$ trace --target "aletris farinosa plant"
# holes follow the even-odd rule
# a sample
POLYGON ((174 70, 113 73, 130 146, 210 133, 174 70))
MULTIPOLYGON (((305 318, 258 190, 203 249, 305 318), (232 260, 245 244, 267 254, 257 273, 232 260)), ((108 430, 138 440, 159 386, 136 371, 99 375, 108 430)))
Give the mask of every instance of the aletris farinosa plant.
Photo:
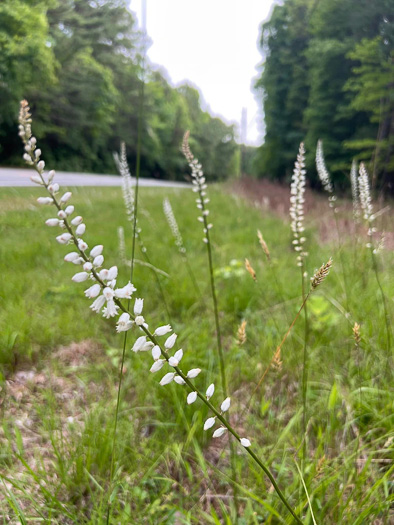
POLYGON ((137 328, 143 333, 135 341, 131 349, 135 353, 150 351, 153 359, 150 371, 157 372, 166 366, 167 370, 158 383, 163 386, 173 382, 183 386, 188 390, 185 401, 190 405, 199 398, 213 414, 204 422, 204 431, 217 426, 213 433, 213 437, 218 438, 227 432, 231 433, 238 442, 268 477, 278 495, 297 523, 302 523, 283 494, 270 470, 256 455, 249 439, 238 434, 225 417, 226 412, 230 406, 230 400, 227 396, 218 408, 211 403, 210 398, 214 395, 215 387, 211 383, 205 394, 191 381, 200 375, 202 369, 192 368, 184 373, 180 364, 185 352, 180 348, 172 354, 177 338, 170 325, 157 326, 152 332, 143 314, 144 298, 135 298, 133 310, 129 311, 121 300, 130 300, 136 290, 131 281, 120 287, 117 282, 118 270, 115 265, 108 269, 103 268, 104 260, 102 245, 98 245, 89 250, 89 246, 83 238, 86 228, 82 217, 75 214, 74 206, 68 204, 73 194, 68 191, 60 196, 60 186, 54 182, 55 172, 45 173, 45 163, 41 158, 41 151, 37 147, 37 140, 32 134, 31 127, 32 119, 27 101, 22 101, 19 116, 19 134, 25 146, 24 160, 37 171, 30 179, 45 189, 48 195, 37 198, 39 204, 53 206, 56 211, 56 216, 47 220, 46 224, 51 227, 57 227, 64 231, 55 238, 60 244, 73 246, 75 250, 65 255, 65 261, 83 267, 71 279, 78 284, 87 281, 94 282, 85 291, 85 297, 94 300, 90 307, 95 313, 101 313, 104 317, 117 319, 117 332, 124 332, 137 328), (167 336, 163 343, 160 339, 167 336))

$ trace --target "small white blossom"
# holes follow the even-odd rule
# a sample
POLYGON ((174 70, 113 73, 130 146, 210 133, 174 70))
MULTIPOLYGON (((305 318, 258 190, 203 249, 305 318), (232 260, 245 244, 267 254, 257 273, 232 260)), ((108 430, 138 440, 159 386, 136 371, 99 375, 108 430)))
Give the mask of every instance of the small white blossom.
POLYGON ((183 356, 183 350, 181 349, 174 354, 174 356, 170 357, 169 361, 168 361, 170 365, 174 367, 178 365, 181 360, 183 356))
POLYGON ((72 235, 68 233, 64 233, 56 237, 57 242, 61 244, 67 244, 70 240, 72 237, 72 235))
POLYGON ((46 225, 51 227, 58 226, 60 221, 56 218, 50 218, 52 219, 47 219, 45 223, 46 225))
POLYGON ((225 427, 219 427, 219 428, 215 430, 213 434, 213 438, 217 438, 222 436, 227 430, 227 428, 225 427))
POLYGON ((98 267, 102 266, 102 265, 104 261, 104 257, 102 255, 98 255, 100 256, 95 257, 93 261, 93 263, 94 267, 98 268, 98 267))
POLYGON ((92 263, 89 261, 84 263, 83 268, 86 271, 91 271, 93 267, 92 263))
MULTIPOLYGON (((93 258, 97 257, 97 256, 102 254, 103 250, 103 245, 96 245, 95 248, 94 246, 90 252, 90 256, 93 258)), ((82 223, 82 220, 81 221, 82 223)))
POLYGON ((107 301, 113 299, 115 294, 114 295, 114 291, 108 286, 104 288, 103 293, 103 294, 107 301))
POLYGON ((104 305, 106 301, 105 297, 102 295, 100 295, 92 304, 90 307, 92 310, 93 311, 98 313, 102 308, 104 305))
POLYGON ((43 171, 45 167, 45 162, 41 160, 41 161, 38 162, 37 167, 37 168, 39 171, 43 171))
POLYGON ((83 239, 79 239, 78 243, 78 247, 81 251, 85 251, 89 248, 88 247, 87 243, 82 240, 83 239))
POLYGON ((66 207, 65 212, 67 215, 67 216, 71 215, 74 211, 74 209, 75 209, 73 205, 70 205, 66 207))
POLYGON ((57 215, 59 215, 57 216, 61 219, 65 219, 67 217, 66 213, 62 210, 60 210, 57 215))
MULTIPOLYGON (((50 170, 48 174, 48 182, 51 183, 55 175, 55 171, 54 170, 50 170)), ((30 140, 32 141, 34 137, 30 140)))
POLYGON ((76 234, 79 236, 83 235, 85 233, 86 229, 86 225, 83 223, 81 223, 76 229, 76 234))
POLYGON ((240 442, 244 447, 248 447, 251 446, 251 443, 249 439, 245 438, 241 438, 240 441, 240 442))
POLYGON ((174 380, 177 384, 182 385, 186 384, 185 383, 184 379, 181 376, 177 375, 174 378, 174 380))
POLYGON ((138 314, 135 318, 135 322, 137 326, 143 326, 145 324, 145 320, 143 316, 139 315, 138 314))
POLYGON ((135 301, 134 310, 134 314, 137 315, 141 314, 143 309, 143 299, 137 298, 135 301))
POLYGON ((154 335, 159 336, 165 335, 170 332, 171 332, 172 329, 170 325, 169 324, 167 325, 161 326, 155 329, 154 335))
POLYGON ((98 275, 101 280, 107 280, 108 276, 108 270, 106 269, 102 269, 99 273, 98 275))
POLYGON ((192 392, 188 394, 187 399, 187 404, 189 404, 189 405, 195 402, 197 398, 197 392, 192 392))
POLYGON ((196 368, 188 371, 187 376, 188 378, 192 379, 198 376, 202 369, 196 368))
POLYGON ((173 333, 172 335, 168 337, 164 344, 164 345, 167 350, 172 348, 173 347, 175 343, 177 338, 177 334, 173 333))
POLYGON ((83 221, 83 220, 82 216, 77 216, 71 220, 71 224, 74 226, 76 226, 80 225, 83 221))
POLYGON ((174 379, 175 373, 168 373, 161 379, 160 384, 161 385, 163 386, 169 384, 174 379))
POLYGON ((124 312, 119 318, 117 323, 117 327, 116 329, 118 333, 121 332, 127 331, 132 327, 133 323, 130 319, 130 315, 128 313, 124 312))
POLYGON ((152 349, 152 357, 154 360, 158 360, 159 359, 161 355, 161 351, 159 346, 157 345, 155 345, 152 349))
POLYGON ((55 194, 59 191, 60 187, 58 183, 53 183, 55 184, 51 184, 48 186, 48 190, 51 194, 55 194))
POLYGON ((86 290, 85 290, 85 292, 84 293, 87 298, 91 299, 95 298, 100 294, 101 288, 99 284, 97 283, 86 290))
POLYGON ((207 388, 206 395, 207 399, 209 399, 213 396, 215 389, 215 387, 213 383, 207 388))
POLYGON ((37 200, 38 203, 44 205, 53 204, 53 199, 50 197, 38 197, 37 200))
POLYGON ((79 272, 72 277, 72 281, 79 283, 82 282, 86 281, 89 277, 89 274, 86 272, 79 272))
POLYGON ((64 194, 63 195, 60 200, 61 203, 65 203, 71 198, 72 194, 71 192, 67 192, 64 194))
POLYGON ((41 184, 42 186, 43 182, 40 176, 38 175, 32 175, 30 178, 31 181, 35 183, 40 184, 41 184))
POLYGON ((118 298, 126 299, 130 299, 132 295, 136 290, 134 286, 130 281, 127 285, 122 288, 116 289, 115 292, 115 296, 118 298))
POLYGON ((103 308, 103 316, 107 318, 115 317, 116 316, 118 311, 118 307, 113 300, 114 299, 109 299, 111 300, 107 300, 107 303, 105 308, 103 308))
POLYGON ((230 407, 231 402, 230 397, 228 397, 222 402, 221 406, 221 410, 222 412, 226 412, 230 407))
POLYGON ((155 372, 159 371, 163 366, 165 362, 165 360, 163 359, 157 359, 153 364, 150 369, 150 372, 154 373, 155 372))
POLYGON ((117 278, 118 273, 118 269, 117 266, 112 266, 108 271, 107 280, 112 281, 112 280, 117 278))
POLYGON ((65 261, 68 262, 72 262, 78 259, 79 259, 79 254, 76 252, 71 252, 67 254, 66 255, 64 258, 65 261))
POLYGON ((139 352, 143 347, 146 342, 147 342, 146 337, 147 336, 140 336, 136 341, 133 346, 132 349, 132 351, 137 352, 139 352))
POLYGON ((204 424, 204 430, 208 430, 209 429, 213 426, 214 426, 216 419, 216 417, 211 417, 207 419, 204 424))

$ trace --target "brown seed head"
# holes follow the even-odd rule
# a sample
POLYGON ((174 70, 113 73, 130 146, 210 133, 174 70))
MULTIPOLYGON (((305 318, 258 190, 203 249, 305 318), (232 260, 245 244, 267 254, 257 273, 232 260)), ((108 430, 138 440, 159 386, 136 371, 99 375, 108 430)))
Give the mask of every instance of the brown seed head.
POLYGON ((249 260, 246 257, 245 259, 245 267, 246 269, 255 281, 257 280, 256 275, 256 273, 250 264, 249 260))
POLYGON ((267 245, 260 231, 261 230, 257 230, 257 234, 259 241, 260 244, 268 260, 270 260, 270 253, 267 245))
POLYGON ((353 328, 353 333, 356 345, 358 347, 361 341, 360 326, 356 321, 353 328))
POLYGON ((244 319, 238 328, 237 337, 237 342, 239 346, 243 345, 246 341, 247 340, 246 331, 246 327, 247 321, 245 320, 244 319))
POLYGON ((329 272, 331 268, 332 264, 332 258, 330 258, 329 261, 321 266, 320 269, 316 270, 312 278, 311 279, 311 284, 312 290, 316 289, 323 281, 325 279, 329 272))
POLYGON ((280 371, 282 368, 281 353, 281 349, 282 348, 278 347, 273 357, 271 367, 278 371, 280 371))

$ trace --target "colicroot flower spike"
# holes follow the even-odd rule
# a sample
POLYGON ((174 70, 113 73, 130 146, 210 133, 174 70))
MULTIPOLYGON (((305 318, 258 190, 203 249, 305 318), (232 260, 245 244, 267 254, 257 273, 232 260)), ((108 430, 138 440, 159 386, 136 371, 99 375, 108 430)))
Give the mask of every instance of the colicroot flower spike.
MULTIPOLYGON (((170 371, 160 380, 161 384, 167 384, 173 381, 187 386, 190 392, 194 392, 209 409, 213 414, 214 424, 217 419, 235 438, 240 444, 244 446, 246 451, 267 475, 279 497, 297 522, 302 523, 281 491, 270 471, 249 446, 251 442, 246 438, 242 438, 224 417, 220 410, 216 409, 203 393, 193 384, 190 378, 199 375, 201 369, 192 369, 186 374, 177 366, 173 366, 170 371)), ((113 267, 105 272, 101 271, 99 275, 94 267, 90 271, 90 276, 100 287, 102 293, 99 297, 101 305, 96 307, 98 311, 102 310, 106 318, 110 316, 108 310, 111 309, 111 316, 119 315, 118 324, 135 322, 136 316, 128 310, 116 296, 116 286, 117 268, 113 267), (122 314, 129 314, 128 318, 122 314)), ((31 126, 31 116, 27 101, 22 101, 20 115, 20 134, 25 145, 29 159, 28 163, 34 167, 42 181, 40 185, 44 186, 48 191, 49 181, 45 179, 42 166, 38 157, 34 153, 36 141, 32 141, 31 126)), ((170 357, 166 348, 161 345, 155 336, 144 323, 140 328, 145 334, 142 341, 138 339, 133 349, 137 351, 152 349, 156 347, 160 350, 161 358, 169 365, 170 357)), ((75 245, 82 261, 87 262, 92 262, 92 255, 87 255, 87 244, 77 237, 66 217, 63 225, 71 236, 69 242, 75 245)), ((60 203, 54 195, 51 199, 52 203, 60 212, 62 208, 62 203, 67 202, 72 194, 60 203)), ((173 347, 177 336, 173 337, 169 346, 173 347)))

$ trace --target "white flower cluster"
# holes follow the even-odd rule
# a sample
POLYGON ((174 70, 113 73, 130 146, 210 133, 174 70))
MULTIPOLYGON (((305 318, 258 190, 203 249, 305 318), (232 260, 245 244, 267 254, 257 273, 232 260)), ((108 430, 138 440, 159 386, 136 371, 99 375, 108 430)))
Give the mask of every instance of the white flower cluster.
MULTIPOLYGON (((88 244, 81 238, 86 230, 82 217, 77 215, 70 220, 70 216, 74 214, 74 206, 67 204, 72 196, 71 192, 66 192, 58 199, 59 185, 53 182, 55 172, 51 170, 46 177, 44 173, 45 164, 41 158, 41 152, 36 146, 36 141, 31 132, 31 117, 28 102, 22 101, 19 118, 19 133, 25 145, 24 160, 36 169, 37 174, 31 176, 32 181, 46 188, 50 196, 37 198, 40 204, 54 205, 57 210, 57 217, 46 220, 46 224, 52 227, 57 226, 67 231, 55 238, 61 244, 74 244, 77 250, 69 253, 64 257, 65 261, 82 266, 83 271, 76 273, 71 279, 78 283, 92 280, 96 282, 85 291, 85 296, 90 299, 95 299, 90 308, 97 313, 101 311, 106 318, 119 316, 116 326, 117 333, 128 331, 135 325, 146 334, 136 339, 132 348, 133 352, 151 351, 154 362, 149 371, 157 373, 166 363, 173 371, 167 373, 160 379, 160 385, 167 385, 173 381, 181 385, 187 385, 191 390, 187 397, 187 403, 192 404, 199 396, 215 414, 204 423, 205 431, 215 425, 216 417, 220 417, 230 408, 230 398, 224 399, 219 412, 208 402, 215 389, 212 383, 208 388, 205 396, 196 389, 190 380, 196 378, 201 372, 200 368, 190 369, 185 375, 179 367, 180 362, 183 357, 183 350, 179 349, 171 357, 168 352, 174 347, 178 335, 174 332, 165 340, 164 345, 159 345, 157 338, 168 334, 173 331, 170 325, 159 326, 152 335, 142 314, 144 301, 142 298, 136 298, 132 315, 119 300, 124 299, 130 300, 136 289, 131 282, 120 288, 115 287, 119 269, 115 266, 108 269, 102 268, 104 261, 102 245, 93 246, 88 255, 88 244)), ((244 447, 250 446, 250 441, 235 434, 231 427, 222 426, 213 433, 214 437, 219 437, 229 428, 244 447)))
POLYGON ((297 265, 301 267, 303 266, 304 259, 308 254, 304 250, 303 245, 306 239, 303 235, 304 229, 303 225, 304 219, 304 201, 305 183, 306 185, 305 176, 306 172, 305 167, 305 153, 304 144, 301 142, 292 177, 291 185, 290 208, 291 227, 293 234, 293 243, 295 251, 298 252, 297 261, 297 265))
POLYGON ((316 166, 319 177, 325 191, 329 192, 329 206, 333 208, 336 200, 336 195, 335 197, 330 175, 325 164, 323 149, 323 144, 321 140, 319 140, 317 145, 316 156, 316 166))
POLYGON ((174 237, 176 246, 181 254, 184 255, 186 252, 181 234, 174 214, 172 208, 171 204, 168 198, 163 199, 163 210, 170 228, 174 237))
POLYGON ((367 247, 371 248, 372 244, 372 235, 376 232, 376 228, 372 227, 372 222, 374 221, 375 217, 373 213, 372 200, 370 191, 369 178, 368 173, 364 164, 365 163, 361 163, 359 170, 358 185, 359 191, 360 205, 364 218, 368 225, 368 235, 371 240, 367 243, 367 247))
POLYGON ((352 195, 353 207, 353 215, 355 222, 359 222, 360 212, 360 203, 358 183, 357 163, 356 160, 353 160, 351 168, 350 176, 351 184, 352 195))
POLYGON ((198 194, 198 198, 196 199, 197 207, 201 212, 201 216, 198 217, 198 221, 203 223, 203 230, 205 235, 203 239, 205 243, 209 243, 209 231, 213 225, 208 222, 209 211, 206 206, 209 202, 209 200, 206 196, 206 191, 207 187, 205 178, 202 169, 202 165, 194 157, 190 149, 188 141, 189 136, 189 132, 186 132, 182 144, 182 150, 190 166, 193 186, 193 191, 198 194))

